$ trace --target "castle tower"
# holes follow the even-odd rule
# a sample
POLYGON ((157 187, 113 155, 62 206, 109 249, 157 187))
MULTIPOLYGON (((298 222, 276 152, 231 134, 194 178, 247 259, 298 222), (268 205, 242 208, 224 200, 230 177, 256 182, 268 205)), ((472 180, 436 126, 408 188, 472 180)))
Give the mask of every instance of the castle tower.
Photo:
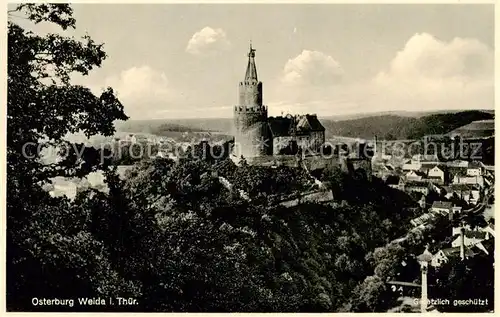
POLYGON ((250 49, 248 55, 248 62, 244 80, 239 83, 239 104, 234 107, 234 134, 235 140, 233 154, 238 158, 242 156, 248 159, 255 157, 271 154, 272 146, 267 119, 267 106, 263 106, 262 82, 258 81, 256 65, 255 64, 255 51, 250 43, 250 49))

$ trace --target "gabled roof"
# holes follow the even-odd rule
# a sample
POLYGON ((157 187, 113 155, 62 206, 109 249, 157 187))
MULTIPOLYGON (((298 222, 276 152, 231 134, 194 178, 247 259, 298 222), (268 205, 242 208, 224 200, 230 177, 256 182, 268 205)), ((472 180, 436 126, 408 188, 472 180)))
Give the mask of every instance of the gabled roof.
POLYGON ((432 208, 450 209, 454 206, 453 205, 452 202, 440 201, 436 201, 432 204, 432 208))
POLYGON ((280 116, 278 117, 269 117, 268 122, 269 127, 273 137, 291 136, 290 135, 290 134, 292 126, 292 119, 287 117, 280 116))
POLYGON ((413 173, 417 175, 418 176, 425 177, 426 175, 426 173, 422 171, 418 170, 411 170, 405 175, 407 175, 411 173, 413 173))
POLYGON ((314 131, 325 131, 325 127, 321 124, 316 115, 311 115, 307 114, 305 115, 301 115, 297 117, 297 127, 296 125, 297 130, 314 131))
POLYGON ((289 116, 285 117, 281 116, 275 117, 269 117, 268 121, 271 132, 274 137, 290 136, 293 129, 298 133, 321 132, 325 131, 325 129, 318 119, 316 115, 300 115, 296 117, 289 116))

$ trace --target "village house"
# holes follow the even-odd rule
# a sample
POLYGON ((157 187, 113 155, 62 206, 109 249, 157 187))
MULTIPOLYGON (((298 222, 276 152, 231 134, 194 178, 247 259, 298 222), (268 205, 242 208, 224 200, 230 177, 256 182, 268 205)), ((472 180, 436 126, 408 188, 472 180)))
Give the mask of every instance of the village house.
POLYGON ((427 182, 411 181, 409 181, 405 184, 404 189, 405 191, 409 193, 412 192, 417 192, 421 193, 426 196, 428 195, 430 190, 427 182))
POLYGON ((482 168, 480 164, 476 162, 471 162, 467 168, 466 176, 482 176, 482 168))
POLYGON ((402 169, 404 172, 411 171, 416 171, 421 169, 422 165, 420 162, 421 161, 414 161, 410 160, 403 164, 402 169))
POLYGON ((424 179, 422 180, 425 180, 433 184, 442 185, 444 184, 444 182, 442 178, 440 177, 432 176, 434 177, 427 177, 424 179))
MULTIPOLYGON (((465 230, 463 237, 463 242, 466 247, 472 246, 476 246, 478 248, 482 250, 487 254, 488 254, 487 250, 484 247, 481 243, 481 242, 489 239, 490 238, 487 232, 474 230, 465 230)), ((452 247, 460 247, 460 246, 462 242, 462 236, 459 234, 456 238, 456 239, 452 241, 452 247)))
POLYGON ((149 138, 147 136, 139 134, 130 134, 128 137, 128 141, 132 142, 133 143, 145 143, 149 142, 149 138))
POLYGON ((430 209, 431 212, 438 214, 444 215, 448 215, 453 214, 453 204, 452 202, 442 201, 434 201, 430 209))
POLYGON ((443 169, 436 165, 428 171, 428 178, 431 179, 439 179, 441 183, 444 183, 445 179, 445 173, 443 169))
POLYGON ((436 218, 436 216, 430 213, 427 213, 411 220, 410 223, 415 227, 425 225, 430 221, 436 218))
POLYGON ((484 185, 484 181, 483 176, 465 176, 455 175, 453 179, 453 184, 464 184, 477 185, 481 187, 485 186, 484 185))
MULTIPOLYGON (((444 264, 448 262, 451 258, 460 256, 460 247, 451 247, 453 248, 448 248, 440 250, 434 255, 431 261, 431 266, 435 267, 439 267, 444 264)), ((475 254, 470 248, 465 248, 464 253, 465 258, 470 258, 476 255, 475 254)))
POLYGON ((405 183, 403 178, 399 176, 391 175, 387 177, 385 182, 389 187, 400 190, 404 190, 405 186, 405 183))
POLYGON ((464 160, 455 160, 453 161, 447 162, 446 165, 450 167, 463 168, 467 168, 469 166, 469 162, 464 160))

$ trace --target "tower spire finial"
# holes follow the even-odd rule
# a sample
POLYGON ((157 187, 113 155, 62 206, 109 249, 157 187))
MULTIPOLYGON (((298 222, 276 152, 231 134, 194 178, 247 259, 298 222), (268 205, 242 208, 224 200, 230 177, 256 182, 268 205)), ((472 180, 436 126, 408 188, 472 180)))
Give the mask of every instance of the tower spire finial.
POLYGON ((254 57, 255 59, 255 49, 253 48, 251 40, 250 41, 250 46, 248 56, 249 57, 248 62, 247 68, 245 76, 245 82, 258 82, 256 69, 255 62, 254 57))

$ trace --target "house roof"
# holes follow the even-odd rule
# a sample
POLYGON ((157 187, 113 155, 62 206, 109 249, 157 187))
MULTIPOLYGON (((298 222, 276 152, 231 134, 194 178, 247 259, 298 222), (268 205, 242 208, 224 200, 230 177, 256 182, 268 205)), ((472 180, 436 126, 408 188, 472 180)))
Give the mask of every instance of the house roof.
POLYGON ((432 208, 438 208, 447 209, 451 209, 453 206, 452 202, 439 201, 435 201, 432 205, 432 208))
POLYGON ((428 183, 424 181, 409 181, 405 183, 406 187, 428 187, 428 183))
POLYGON ((415 173, 418 176, 425 177, 426 175, 426 173, 422 171, 418 170, 412 170, 408 172, 407 175, 411 173, 415 173))
POLYGON ((430 170, 434 169, 438 169, 443 172, 447 171, 446 170, 446 168, 442 166, 436 165, 434 165, 434 166, 430 168, 430 170))
POLYGON ((428 220, 435 217, 432 214, 426 213, 412 220, 412 221, 418 225, 422 224, 428 220))
POLYGON ((305 129, 309 131, 325 131, 324 127, 318 119, 316 115, 311 115, 307 114, 302 116, 298 116, 297 125, 297 129, 301 129, 299 128, 305 129))
POLYGON ((426 249, 423 253, 416 257, 418 261, 423 261, 430 262, 432 259, 432 254, 426 249))
POLYGON ((275 137, 290 136, 290 134, 292 126, 292 118, 280 116, 278 117, 269 117, 268 121, 269 127, 274 138, 275 137))
POLYGON ((289 116, 284 117, 282 116, 274 117, 270 117, 268 120, 269 127, 274 138, 275 137, 290 136, 293 129, 298 133, 320 132, 325 131, 325 129, 318 119, 316 115, 300 115, 295 117, 289 116))
POLYGON ((479 190, 476 184, 452 184, 449 186, 451 191, 462 191, 475 190, 479 190))

